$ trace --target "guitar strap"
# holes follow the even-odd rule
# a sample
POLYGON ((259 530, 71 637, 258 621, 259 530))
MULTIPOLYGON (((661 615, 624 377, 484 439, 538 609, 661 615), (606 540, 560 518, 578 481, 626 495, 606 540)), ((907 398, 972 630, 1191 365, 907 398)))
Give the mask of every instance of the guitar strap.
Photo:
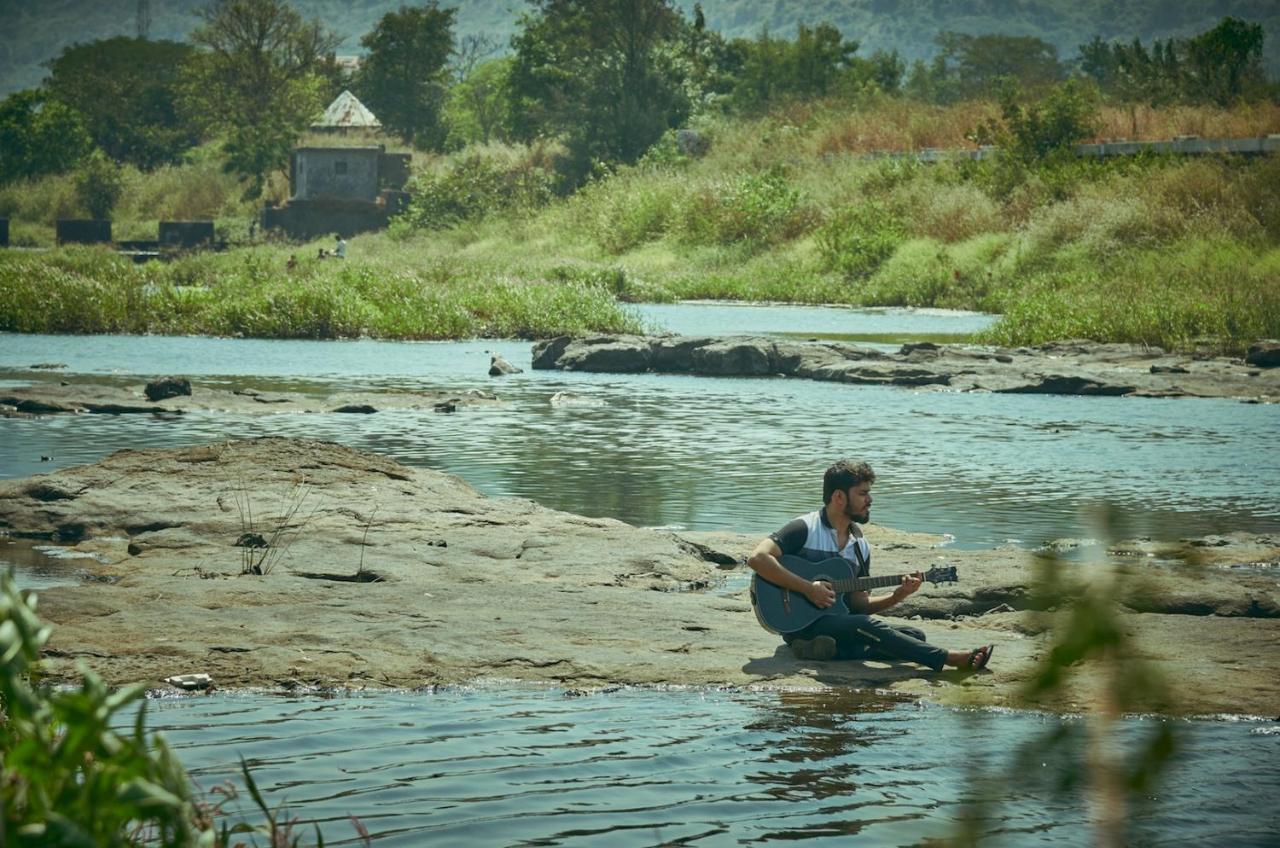
POLYGON ((858 567, 858 573, 854 576, 859 577, 869 577, 869 560, 863 553, 861 543, 855 542, 853 546, 854 554, 858 567))

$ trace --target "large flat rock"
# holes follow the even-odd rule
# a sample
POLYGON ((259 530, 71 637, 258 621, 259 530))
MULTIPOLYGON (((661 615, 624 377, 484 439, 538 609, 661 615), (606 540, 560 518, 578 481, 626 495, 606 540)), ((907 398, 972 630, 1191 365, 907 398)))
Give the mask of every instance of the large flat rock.
MULTIPOLYGON (((996 660, 988 674, 934 673, 910 664, 798 661, 754 620, 742 561, 756 540, 739 534, 676 534, 549 510, 527 500, 485 497, 457 478, 323 441, 261 439, 166 450, 121 451, 93 464, 0 484, 0 531, 87 554, 84 582, 42 591, 39 611, 55 626, 45 659, 52 680, 73 681, 80 659, 116 684, 205 671, 220 687, 407 686, 498 679, 587 687, 609 684, 739 686, 859 686, 958 702, 1015 703, 1053 631, 1037 607, 1028 553, 1022 551, 948 552, 935 538, 869 527, 878 575, 925 568, 943 558, 959 566, 961 582, 924 590, 894 610, 924 629, 932 640, 955 649, 997 643, 996 660)), ((1153 665, 1194 683, 1170 711, 1272 713, 1280 698, 1280 622, 1276 616, 1276 540, 1249 537, 1199 546, 1204 558, 1188 571, 1145 569, 1149 578, 1114 600, 1153 665)))
POLYGON ((792 341, 766 337, 596 336, 579 338, 562 337, 536 343, 533 350, 533 368, 637 373, 646 371, 723 376, 781 376, 850 383, 961 391, 1155 397, 1229 397, 1254 402, 1280 401, 1280 368, 1259 366, 1243 360, 1221 357, 1179 355, 1137 345, 1063 341, 1032 348, 1000 349, 961 345, 907 344, 893 354, 840 342, 792 341))
POLYGON ((0 416, 21 417, 68 413, 107 414, 162 414, 179 415, 190 412, 226 412, 245 414, 332 412, 369 413, 393 409, 428 409, 449 413, 460 407, 499 404, 497 396, 481 390, 458 393, 394 391, 373 391, 312 394, 295 391, 275 391, 246 388, 232 390, 198 384, 192 393, 153 401, 148 399, 142 385, 117 385, 80 379, 73 381, 34 380, 30 385, 0 389, 0 416))

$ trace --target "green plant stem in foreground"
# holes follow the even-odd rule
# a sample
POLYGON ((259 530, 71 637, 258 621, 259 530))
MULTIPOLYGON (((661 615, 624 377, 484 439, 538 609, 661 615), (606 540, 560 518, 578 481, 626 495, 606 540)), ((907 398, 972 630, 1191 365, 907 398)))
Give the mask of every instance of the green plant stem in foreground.
MULTIPOLYGON (((305 844, 301 820, 267 804, 243 759, 241 769, 244 785, 265 823, 258 826, 243 820, 232 826, 224 819, 215 827, 214 818, 224 816, 222 805, 238 796, 230 781, 212 792, 224 797, 214 803, 196 798, 187 773, 160 734, 147 735, 145 708, 139 707, 130 732, 116 730, 119 715, 145 697, 145 683, 112 690, 82 662, 82 685, 77 689, 56 690, 38 685, 40 654, 52 631, 38 616, 36 595, 16 588, 12 570, 0 572, 0 757, 3 761, 0 784, 0 845, 18 848, 78 848, 82 846, 127 846, 160 845, 176 848, 227 848, 257 843, 256 836, 279 848, 298 848, 305 844), (234 838, 249 833, 250 843, 234 838)), ((363 846, 370 844, 363 824, 352 819, 363 846)), ((314 845, 325 845, 316 824, 314 845)))
POLYGON ((141 841, 125 834, 150 837, 165 845, 194 845, 209 823, 191 796, 188 776, 160 737, 146 738, 142 709, 130 734, 111 729, 116 715, 143 696, 145 685, 140 684, 112 692, 86 666, 81 688, 53 693, 32 685, 30 680, 51 630, 37 618, 35 597, 14 588, 11 573, 0 577, 0 704, 3 708, 0 736, 4 765, 0 796, 4 809, 0 843, 17 846, 126 845, 141 841))

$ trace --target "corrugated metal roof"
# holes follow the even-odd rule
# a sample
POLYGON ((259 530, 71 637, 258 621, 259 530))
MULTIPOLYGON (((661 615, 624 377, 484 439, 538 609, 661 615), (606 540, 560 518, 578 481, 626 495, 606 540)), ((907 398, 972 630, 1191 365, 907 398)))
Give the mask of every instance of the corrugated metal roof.
POLYGON ((342 128, 380 128, 381 124, 372 113, 348 90, 344 90, 329 106, 320 120, 311 127, 317 129, 342 128))

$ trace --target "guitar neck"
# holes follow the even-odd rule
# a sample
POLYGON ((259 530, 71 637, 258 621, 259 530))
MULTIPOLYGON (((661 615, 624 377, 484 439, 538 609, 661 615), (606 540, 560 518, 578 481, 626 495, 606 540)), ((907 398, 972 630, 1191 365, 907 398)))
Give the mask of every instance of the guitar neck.
POLYGON ((843 579, 831 581, 832 589, 838 594, 853 592, 864 592, 873 589, 900 585, 904 574, 875 577, 843 579))

